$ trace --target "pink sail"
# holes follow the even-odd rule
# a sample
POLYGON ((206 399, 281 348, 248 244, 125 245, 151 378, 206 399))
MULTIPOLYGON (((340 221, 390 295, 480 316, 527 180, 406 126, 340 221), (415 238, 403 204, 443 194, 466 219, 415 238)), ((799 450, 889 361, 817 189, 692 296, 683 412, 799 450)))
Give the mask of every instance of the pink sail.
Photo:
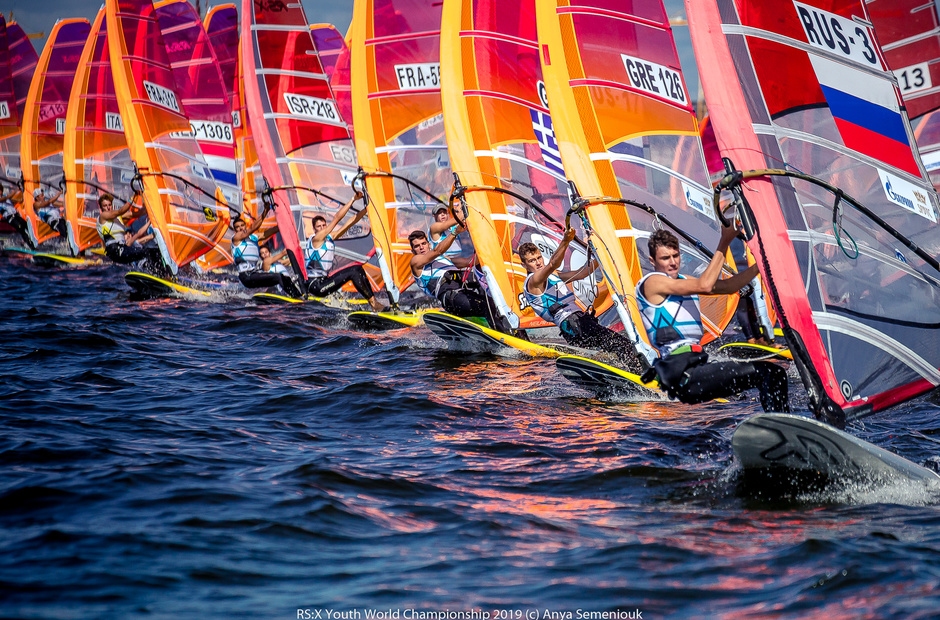
MULTIPOLYGON (((36 68, 24 108, 22 120, 21 162, 24 185, 24 200, 21 214, 28 223, 30 236, 36 244, 58 236, 58 232, 47 225, 34 208, 34 192, 41 189, 49 199, 66 186, 63 171, 63 153, 66 130, 66 115, 74 79, 90 28, 89 22, 83 19, 59 20, 53 28, 36 68)), ((66 214, 54 204, 45 208, 50 221, 62 218, 66 214)))
MULTIPOLYGON (((318 213, 329 219, 353 194, 349 184, 357 172, 356 159, 347 124, 340 114, 311 35, 302 5, 243 0, 241 33, 245 96, 251 130, 264 176, 273 193, 279 230, 295 271, 307 278, 301 245, 313 231, 312 219, 318 213)), ((364 220, 337 243, 337 269, 352 261, 365 262, 372 250, 371 230, 364 220)))
POLYGON ((237 100, 236 83, 238 58, 239 28, 237 8, 233 3, 213 7, 204 18, 204 26, 219 65, 228 98, 235 110, 237 100))
POLYGON ((10 56, 9 62, 13 80, 13 85, 17 103, 17 112, 20 119, 22 119, 26 100, 39 57, 32 44, 21 27, 16 22, 12 22, 7 25, 7 37, 10 56))
POLYGON ((20 158, 20 118, 17 108, 16 99, 10 61, 6 23, 0 14, 0 178, 3 182, 6 191, 21 179, 20 158))

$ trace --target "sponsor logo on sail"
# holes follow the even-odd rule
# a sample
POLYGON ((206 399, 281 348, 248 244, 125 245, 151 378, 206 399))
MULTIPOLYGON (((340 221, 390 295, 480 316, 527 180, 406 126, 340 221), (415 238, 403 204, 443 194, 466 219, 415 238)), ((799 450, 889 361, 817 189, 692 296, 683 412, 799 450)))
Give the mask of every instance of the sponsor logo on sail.
POLYGON ((188 42, 184 40, 180 40, 169 44, 166 48, 168 52, 173 53, 188 51, 192 49, 192 45, 188 42))
POLYGON ((870 29, 852 20, 818 8, 794 1, 794 6, 808 42, 813 47, 859 63, 866 66, 882 68, 874 48, 874 38, 870 29))
POLYGON ((150 101, 160 106, 171 110, 180 114, 181 110, 177 98, 176 93, 171 90, 145 80, 143 80, 143 87, 150 101))
POLYGON ((927 192, 909 182, 883 170, 879 170, 879 175, 884 192, 889 201, 917 215, 936 223, 936 212, 928 197, 927 192))
POLYGON ((683 181, 682 186, 687 206, 700 213, 707 216, 712 219, 715 217, 709 195, 697 188, 683 181))
POLYGON ((644 59, 621 54, 630 85, 636 89, 668 100, 681 106, 688 106, 688 99, 680 72, 673 69, 644 59))
POLYGON ((440 76, 440 62, 436 63, 424 63, 402 64, 394 66, 396 78, 398 83, 399 90, 439 89, 441 85, 440 76))

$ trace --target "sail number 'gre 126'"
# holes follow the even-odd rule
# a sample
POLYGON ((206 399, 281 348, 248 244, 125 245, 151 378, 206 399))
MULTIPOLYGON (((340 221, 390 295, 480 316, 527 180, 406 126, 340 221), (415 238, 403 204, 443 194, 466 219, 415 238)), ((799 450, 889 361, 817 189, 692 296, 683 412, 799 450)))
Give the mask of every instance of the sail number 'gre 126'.
POLYGON ((688 101, 679 72, 668 67, 639 58, 621 54, 622 59, 628 76, 630 85, 637 89, 666 99, 682 106, 686 106, 688 101))
POLYGON ((290 93, 284 93, 284 98, 290 113, 296 116, 334 123, 339 122, 340 116, 332 100, 313 97, 305 95, 290 93))
POLYGON ((395 72, 398 84, 399 90, 439 89, 441 84, 440 77, 440 63, 415 63, 409 64, 395 65, 395 72))

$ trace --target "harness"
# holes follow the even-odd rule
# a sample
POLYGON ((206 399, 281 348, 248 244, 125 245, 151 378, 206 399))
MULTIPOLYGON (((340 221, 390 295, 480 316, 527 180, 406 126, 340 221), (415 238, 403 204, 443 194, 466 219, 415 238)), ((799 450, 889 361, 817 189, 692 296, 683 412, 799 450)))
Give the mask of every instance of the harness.
POLYGON ((549 275, 544 291, 541 295, 536 295, 530 292, 528 286, 529 281, 534 274, 529 274, 524 281, 523 290, 526 298, 535 313, 544 320, 560 326, 564 320, 581 309, 575 301, 575 296, 568 288, 561 278, 553 274, 549 275))
POLYGON ((96 222, 96 230, 106 247, 113 244, 123 244, 125 239, 126 232, 126 228, 119 216, 112 220, 108 220, 102 221, 100 214, 96 222))
POLYGON ((457 267, 448 259, 444 257, 438 257, 433 260, 422 268, 421 272, 416 279, 418 286, 430 297, 437 298, 438 293, 442 282, 446 279, 448 272, 460 273, 457 267))

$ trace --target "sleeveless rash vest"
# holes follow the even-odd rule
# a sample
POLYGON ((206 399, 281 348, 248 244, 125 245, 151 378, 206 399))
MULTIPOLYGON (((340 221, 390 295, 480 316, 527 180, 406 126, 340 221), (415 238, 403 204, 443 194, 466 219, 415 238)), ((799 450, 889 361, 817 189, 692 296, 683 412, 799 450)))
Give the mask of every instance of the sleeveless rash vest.
POLYGON ((668 355, 674 350, 688 344, 699 344, 704 335, 698 295, 684 296, 670 295, 659 305, 652 305, 642 293, 644 283, 650 276, 658 274, 669 277, 661 272, 653 272, 643 277, 636 286, 636 297, 643 322, 650 342, 657 348, 661 357, 668 355), (681 338, 664 344, 656 345, 656 330, 663 327, 671 327, 677 331, 681 338))

